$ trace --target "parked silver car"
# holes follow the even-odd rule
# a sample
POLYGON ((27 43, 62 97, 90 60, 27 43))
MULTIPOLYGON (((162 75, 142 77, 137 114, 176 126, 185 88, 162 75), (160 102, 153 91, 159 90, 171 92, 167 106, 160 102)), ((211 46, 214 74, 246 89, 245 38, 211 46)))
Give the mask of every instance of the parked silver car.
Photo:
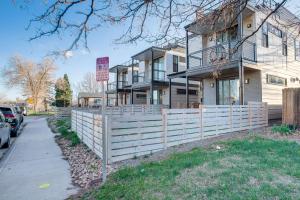
POLYGON ((9 147, 11 143, 10 136, 11 129, 10 124, 6 122, 5 118, 1 111, 0 112, 0 147, 8 148, 9 147))

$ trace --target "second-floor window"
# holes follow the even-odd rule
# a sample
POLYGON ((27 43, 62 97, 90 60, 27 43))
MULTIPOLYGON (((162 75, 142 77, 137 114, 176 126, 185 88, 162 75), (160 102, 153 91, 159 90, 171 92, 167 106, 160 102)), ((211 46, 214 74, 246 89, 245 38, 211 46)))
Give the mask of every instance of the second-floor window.
POLYGON ((269 46, 269 41, 268 32, 268 28, 267 23, 264 23, 262 27, 262 46, 268 48, 269 46))
POLYGON ((295 57, 295 61, 296 60, 300 61, 300 41, 295 39, 294 44, 295 57))
POLYGON ((231 42, 233 42, 237 40, 238 30, 238 26, 236 26, 238 25, 234 26, 230 28, 225 31, 223 31, 216 33, 216 40, 217 44, 223 44, 230 41, 231 42))
POLYGON ((283 35, 282 38, 282 55, 287 56, 288 51, 286 50, 288 50, 287 43, 287 34, 285 33, 281 34, 283 35))
POLYGON ((175 55, 173 55, 173 72, 178 72, 178 65, 179 57, 175 55))

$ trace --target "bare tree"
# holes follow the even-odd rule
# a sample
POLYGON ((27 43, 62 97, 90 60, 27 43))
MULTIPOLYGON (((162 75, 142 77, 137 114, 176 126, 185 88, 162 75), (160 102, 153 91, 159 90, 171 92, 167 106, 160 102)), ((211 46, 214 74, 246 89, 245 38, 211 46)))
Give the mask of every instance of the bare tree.
POLYGON ((87 73, 86 73, 81 81, 77 83, 76 87, 75 85, 77 96, 79 92, 96 93, 100 93, 101 91, 101 87, 99 83, 99 82, 96 81, 96 77, 95 73, 89 72, 87 73))
POLYGON ((7 86, 12 87, 17 87, 21 88, 24 94, 25 95, 32 98, 34 111, 36 111, 37 105, 39 100, 43 100, 48 97, 52 86, 53 86, 53 80, 52 76, 55 70, 54 62, 49 59, 45 59, 40 63, 36 63, 32 61, 23 58, 19 56, 15 56, 10 59, 9 66, 5 68, 3 72, 5 81, 7 86))
MULTIPOLYGON (((168 0, 164 1, 152 0, 55 0, 44 3, 46 8, 42 13, 31 20, 28 27, 37 27, 37 33, 29 40, 34 40, 40 38, 57 34, 70 34, 73 38, 70 46, 66 48, 66 52, 75 48, 82 44, 88 49, 88 37, 91 32, 108 25, 125 25, 125 30, 115 42, 129 43, 141 40, 145 40, 149 42, 164 42, 169 40, 175 36, 182 35, 184 31, 184 26, 195 21, 203 16, 207 16, 207 13, 211 13, 210 18, 207 22, 212 26, 221 19, 228 19, 227 23, 231 24, 235 22, 240 14, 250 2, 254 7, 262 5, 266 7, 266 15, 264 22, 270 17, 276 15, 280 10, 289 0, 188 0, 168 0)), ((300 27, 299 22, 292 21, 291 25, 300 27)), ((259 26, 253 34, 261 27, 259 26)))

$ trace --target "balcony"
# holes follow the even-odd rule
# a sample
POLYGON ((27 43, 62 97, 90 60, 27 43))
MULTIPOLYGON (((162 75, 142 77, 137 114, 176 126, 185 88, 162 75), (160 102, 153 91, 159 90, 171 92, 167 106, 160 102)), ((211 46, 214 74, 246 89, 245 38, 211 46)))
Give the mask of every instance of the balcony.
MULTIPOLYGON (((117 91, 117 83, 116 81, 114 82, 108 83, 107 90, 108 93, 112 93, 117 91)), ((130 85, 128 82, 129 81, 123 80, 125 81, 118 81, 118 89, 123 89, 127 86, 131 86, 130 85)))
POLYGON ((123 81, 118 81, 118 89, 124 89, 122 88, 126 87, 130 85, 128 81, 126 80, 121 80, 123 81))
POLYGON ((109 84, 108 82, 107 88, 107 92, 111 92, 116 91, 117 86, 117 82, 110 82, 109 84))
MULTIPOLYGON (((213 71, 217 66, 221 70, 227 66, 227 68, 234 67, 234 63, 237 63, 239 59, 239 53, 237 50, 237 42, 227 43, 221 44, 203 49, 193 52, 189 54, 189 69, 194 70, 206 72, 213 71)), ((252 62, 256 62, 256 44, 248 41, 245 41, 242 46, 242 55, 243 59, 252 62)))
MULTIPOLYGON (((133 84, 133 88, 141 88, 150 87, 151 81, 151 72, 141 72, 139 73, 134 75, 133 78, 134 82, 133 84)), ((161 82, 165 82, 167 81, 166 72, 165 70, 156 70, 156 68, 153 72, 153 81, 161 82)))

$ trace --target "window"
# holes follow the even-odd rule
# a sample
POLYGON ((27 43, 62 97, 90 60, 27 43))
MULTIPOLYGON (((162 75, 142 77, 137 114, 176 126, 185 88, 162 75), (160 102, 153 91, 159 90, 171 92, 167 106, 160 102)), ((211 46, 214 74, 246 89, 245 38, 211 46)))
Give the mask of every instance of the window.
POLYGON ((178 72, 178 65, 179 57, 175 55, 173 55, 173 72, 178 72))
POLYGON ((295 60, 299 60, 300 62, 300 41, 295 39, 294 42, 295 60))
POLYGON ((287 56, 287 45, 288 44, 284 43, 282 45, 282 55, 287 56))
POLYGON ((183 57, 179 56, 179 62, 181 63, 185 63, 186 61, 185 62, 185 57, 183 57))
POLYGON ((220 44, 228 42, 227 41, 227 32, 225 31, 221 31, 223 32, 218 32, 216 36, 217 45, 218 44, 220 44))
POLYGON ((138 76, 138 71, 134 70, 133 73, 133 81, 132 79, 133 83, 137 83, 138 82, 138 78, 139 74, 138 76))
POLYGON ((234 26, 226 30, 219 32, 216 34, 216 38, 217 44, 220 44, 225 43, 230 41, 233 42, 231 41, 235 41, 237 40, 238 32, 238 26, 236 26, 238 25, 234 26))
POLYGON ((136 98, 139 99, 146 99, 146 96, 148 95, 144 94, 136 94, 136 98))
POLYGON ((164 57, 162 57, 154 60, 153 79, 157 81, 164 81, 166 77, 165 75, 164 62, 164 57))
POLYGON ((283 33, 282 42, 282 55, 287 56, 287 34, 285 33, 283 33))
POLYGON ((283 36, 283 32, 278 28, 269 23, 267 24, 268 28, 268 31, 272 33, 278 37, 282 38, 283 36))
POLYGON ((285 78, 280 77, 272 75, 267 74, 267 83, 270 84, 285 86, 287 85, 287 79, 285 78))
MULTIPOLYGON (((186 89, 177 89, 177 94, 180 95, 185 95, 186 93, 186 89)), ((189 90, 189 95, 197 95, 198 94, 197 90, 191 90, 193 89, 189 90)))
POLYGON ((235 26, 230 28, 228 32, 228 34, 230 41, 236 41, 237 40, 238 30, 238 26, 237 25, 235 26))
POLYGON ((262 27, 262 46, 267 48, 269 47, 268 34, 268 30, 267 26, 268 27, 266 23, 264 23, 262 27))

